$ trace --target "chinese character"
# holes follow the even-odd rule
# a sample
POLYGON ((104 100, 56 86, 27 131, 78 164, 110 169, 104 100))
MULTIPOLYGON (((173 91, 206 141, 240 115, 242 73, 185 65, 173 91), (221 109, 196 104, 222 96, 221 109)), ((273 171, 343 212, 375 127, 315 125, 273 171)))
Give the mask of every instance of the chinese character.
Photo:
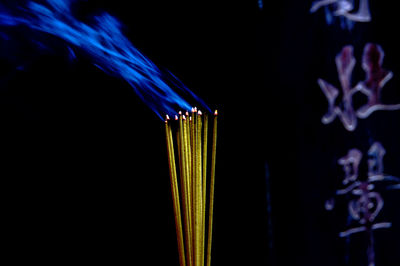
MULTIPOLYGON (((333 16, 341 16, 351 21, 358 22, 367 22, 371 21, 371 17, 369 9, 369 5, 368 0, 360 0, 358 11, 354 13, 350 13, 354 10, 353 1, 349 0, 321 0, 313 2, 310 12, 312 13, 316 12, 319 8, 323 7, 332 6, 334 10, 333 11, 333 16)), ((327 21, 329 21, 328 17, 331 16, 331 11, 327 15, 327 21)))
MULTIPOLYGON (((350 195, 357 198, 349 200, 348 207, 348 211, 351 218, 358 223, 358 225, 339 233, 339 237, 346 237, 358 232, 367 232, 369 236, 369 244, 367 252, 368 258, 368 266, 375 265, 375 255, 373 247, 373 237, 372 232, 377 229, 390 228, 391 222, 375 222, 376 218, 384 206, 384 201, 380 193, 374 191, 376 182, 381 181, 386 181, 392 184, 388 189, 397 189, 400 185, 400 178, 384 174, 383 162, 383 158, 386 152, 381 143, 375 141, 368 150, 368 169, 367 178, 360 177, 359 168, 363 155, 361 151, 357 149, 352 149, 348 151, 347 155, 338 160, 338 164, 342 166, 344 173, 342 184, 346 186, 336 191, 336 196, 346 195, 350 195)), ((334 206, 334 199, 332 198, 326 201, 325 206, 326 210, 333 210, 334 206)))
POLYGON ((357 118, 364 119, 368 117, 373 112, 379 110, 400 110, 400 104, 394 104, 390 105, 382 103, 381 99, 381 92, 384 86, 393 76, 392 72, 382 68, 384 53, 382 49, 379 45, 369 43, 365 46, 362 61, 362 68, 366 73, 366 77, 364 81, 359 82, 356 86, 352 87, 351 78, 356 61, 353 55, 353 46, 349 45, 342 48, 341 52, 336 56, 335 60, 342 93, 342 98, 339 104, 335 105, 340 92, 335 86, 322 79, 318 79, 318 84, 328 100, 328 111, 322 118, 322 123, 327 124, 331 123, 338 116, 345 128, 349 131, 355 131, 357 124, 357 118), (353 94, 360 92, 368 97, 368 102, 355 111, 352 102, 353 94))

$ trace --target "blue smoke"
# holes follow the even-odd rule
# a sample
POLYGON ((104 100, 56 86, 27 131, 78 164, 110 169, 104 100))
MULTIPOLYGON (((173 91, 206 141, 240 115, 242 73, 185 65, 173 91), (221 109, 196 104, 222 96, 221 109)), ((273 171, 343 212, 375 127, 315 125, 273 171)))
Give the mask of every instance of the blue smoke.
POLYGON ((94 22, 90 25, 76 19, 71 10, 71 5, 75 0, 47 0, 45 1, 25 1, 16 8, 8 8, 0 6, 0 29, 20 26, 27 27, 35 31, 49 34, 59 38, 69 45, 81 50, 90 57, 93 64, 108 74, 124 79, 129 83, 140 98, 161 118, 166 114, 175 114, 177 109, 190 110, 192 106, 187 100, 194 102, 209 110, 205 103, 195 95, 168 71, 162 71, 134 47, 132 43, 122 34, 120 21, 106 13, 94 17, 94 22))

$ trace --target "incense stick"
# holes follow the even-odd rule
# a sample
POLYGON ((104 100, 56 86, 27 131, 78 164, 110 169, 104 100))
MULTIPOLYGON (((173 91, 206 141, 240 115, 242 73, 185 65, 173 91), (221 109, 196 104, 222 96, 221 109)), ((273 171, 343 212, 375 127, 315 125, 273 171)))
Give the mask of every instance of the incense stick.
POLYGON ((183 238, 182 229, 181 216, 179 198, 178 186, 176 168, 175 163, 175 159, 171 129, 171 128, 168 122, 169 118, 167 116, 167 120, 165 122, 166 137, 169 162, 170 176, 171 186, 173 201, 175 221, 177 238, 178 242, 179 257, 180 265, 185 266, 185 258, 183 238))
POLYGON ((176 230, 178 241, 179 260, 181 266, 204 266, 206 261, 209 266, 211 261, 211 242, 214 198, 216 142, 217 123, 216 114, 214 118, 213 137, 211 153, 211 172, 209 192, 208 227, 206 221, 207 205, 207 186, 208 130, 208 116, 195 108, 193 108, 190 114, 186 111, 186 116, 179 112, 179 117, 175 116, 175 122, 170 122, 168 117, 166 121, 166 134, 172 192, 175 218, 176 230), (176 141, 178 148, 177 154, 178 158, 180 189, 181 196, 179 195, 178 184, 178 176, 176 172, 174 144, 172 131, 176 128, 176 141), (179 212, 182 205, 183 217, 179 212), (206 230, 209 232, 206 239, 206 230), (207 243, 207 249, 205 249, 205 243, 207 243), (182 222, 184 226, 182 231, 182 222))
POLYGON ((187 248, 188 252, 188 265, 191 266, 193 265, 193 235, 192 212, 193 214, 192 207, 192 190, 191 192, 192 184, 192 175, 191 162, 192 158, 191 153, 191 149, 190 126, 191 128, 189 114, 190 113, 186 112, 186 119, 183 125, 184 129, 183 127, 185 138, 185 146, 186 146, 185 150, 186 168, 187 186, 188 214, 189 218, 188 227, 189 227, 187 248))
POLYGON ((210 192, 209 216, 208 235, 207 256, 207 266, 211 266, 211 254, 212 238, 213 218, 214 198, 215 178, 216 156, 217 134, 217 117, 218 113, 219 112, 215 111, 214 116, 213 136, 212 147, 211 171, 210 192))
POLYGON ((183 204, 184 220, 185 237, 187 260, 187 265, 191 266, 191 243, 190 245, 191 240, 190 233, 191 235, 190 224, 190 209, 191 211, 189 198, 191 194, 187 191, 189 190, 188 183, 187 159, 185 154, 186 154, 187 145, 186 144, 186 135, 183 118, 184 118, 180 112, 179 121, 179 126, 178 137, 180 145, 180 163, 181 169, 180 167, 181 181, 181 191, 183 204))
POLYGON ((206 201, 207 181, 207 154, 208 134, 208 118, 207 114, 204 115, 203 140, 203 150, 202 159, 203 163, 202 167, 203 175, 202 177, 203 181, 202 188, 203 186, 202 194, 203 192, 203 206, 202 210, 203 214, 202 219, 203 217, 202 224, 202 250, 204 250, 206 240, 205 236, 206 228, 206 207, 207 199, 206 201))
POLYGON ((203 256, 203 251, 201 247, 202 238, 201 240, 202 232, 202 214, 203 216, 202 209, 202 167, 201 154, 202 147, 201 142, 201 138, 202 120, 199 112, 197 112, 196 123, 196 178, 195 176, 196 182, 196 218, 195 222, 196 226, 196 246, 197 250, 196 255, 196 265, 200 266, 203 256))

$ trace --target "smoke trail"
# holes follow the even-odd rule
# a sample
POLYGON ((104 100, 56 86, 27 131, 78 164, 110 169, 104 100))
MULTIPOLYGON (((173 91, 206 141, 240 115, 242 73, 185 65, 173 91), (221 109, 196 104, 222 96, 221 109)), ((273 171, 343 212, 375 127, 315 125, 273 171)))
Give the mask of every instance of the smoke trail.
POLYGON ((71 10, 71 3, 77 0, 47 0, 45 1, 24 1, 24 4, 12 8, 0 7, 0 28, 25 26, 35 31, 55 36, 65 41, 67 45, 73 46, 83 51, 90 57, 93 64, 108 74, 124 79, 131 85, 136 93, 160 118, 166 113, 171 114, 177 113, 175 109, 190 110, 191 106, 188 101, 192 101, 208 109, 204 102, 195 95, 168 71, 162 71, 134 47, 132 43, 124 36, 121 30, 121 25, 117 19, 106 13, 94 17, 94 23, 90 25, 77 19, 71 10), (176 93, 172 88, 177 89, 176 93))

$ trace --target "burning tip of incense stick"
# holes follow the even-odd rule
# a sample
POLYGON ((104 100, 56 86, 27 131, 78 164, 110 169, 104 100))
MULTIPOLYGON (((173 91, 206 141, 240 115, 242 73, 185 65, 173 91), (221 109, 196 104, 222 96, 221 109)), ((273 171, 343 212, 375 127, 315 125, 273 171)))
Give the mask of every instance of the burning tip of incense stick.
POLYGON ((215 109, 214 115, 218 115, 218 111, 216 110, 215 109))
POLYGON ((176 114, 175 116, 175 120, 178 120, 178 116, 176 114))
POLYGON ((178 114, 181 115, 182 115, 182 111, 179 111, 178 114))
POLYGON ((184 115, 182 116, 183 120, 186 120, 186 116, 184 115))
POLYGON ((166 115, 166 121, 170 120, 170 119, 169 115, 166 115))
POLYGON ((202 113, 200 109, 198 112, 198 115, 202 115, 202 113))

